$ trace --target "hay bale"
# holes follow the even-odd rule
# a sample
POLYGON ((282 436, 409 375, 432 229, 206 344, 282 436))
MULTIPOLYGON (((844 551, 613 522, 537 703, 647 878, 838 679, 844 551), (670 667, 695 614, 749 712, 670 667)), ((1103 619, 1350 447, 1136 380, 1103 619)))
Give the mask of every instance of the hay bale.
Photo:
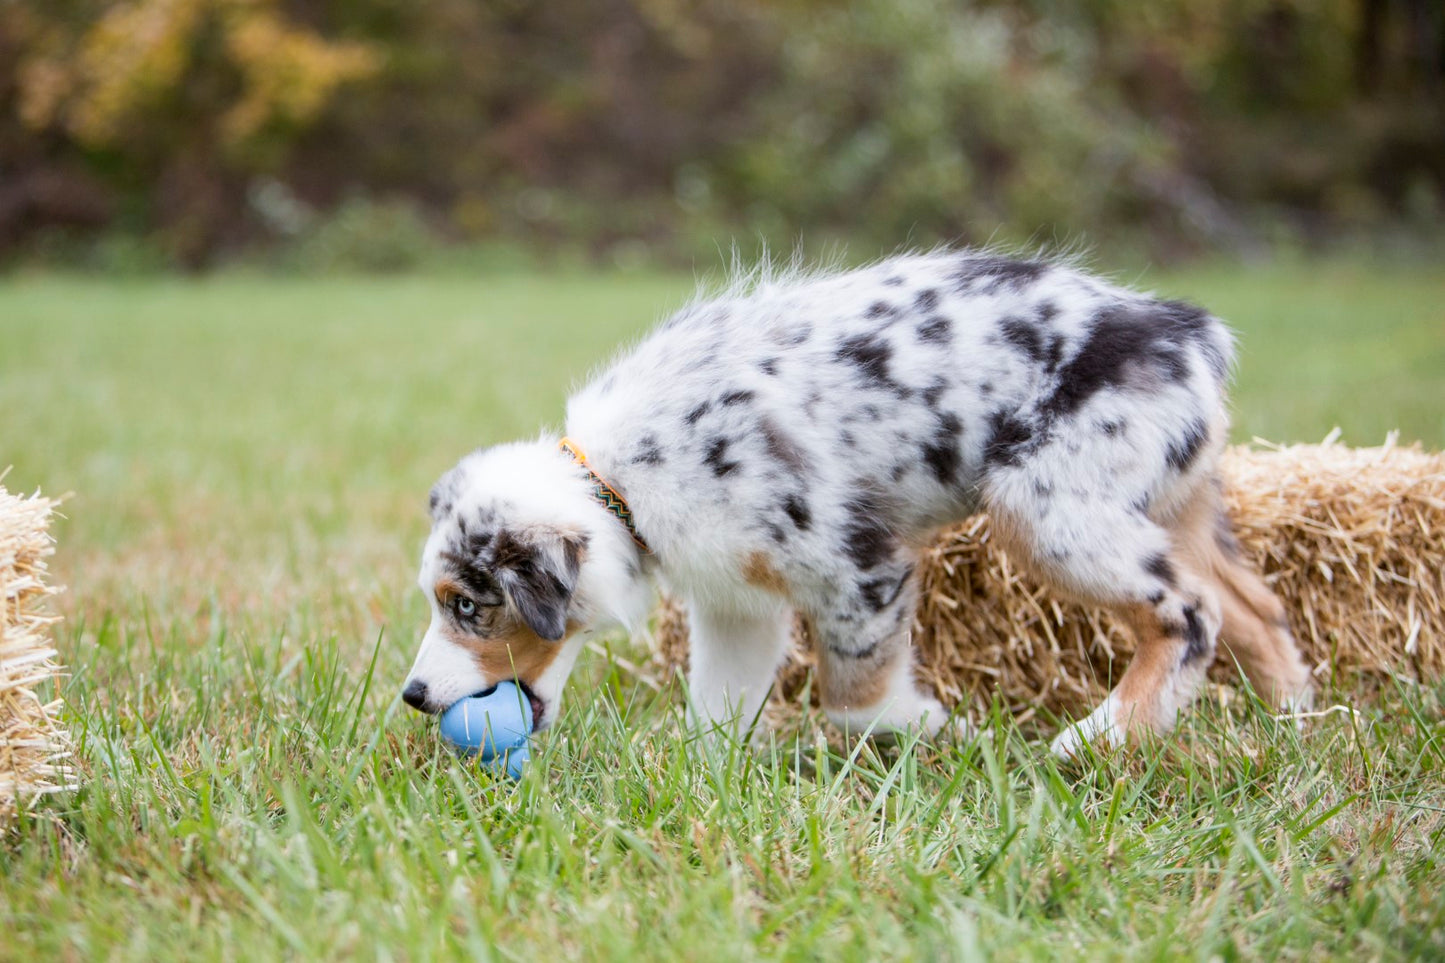
MULTIPOLYGON (((1387 444, 1380 448, 1353 449, 1328 442, 1322 445, 1229 449, 1222 462, 1228 504, 1243 551, 1287 605, 1294 632, 1319 681, 1368 685, 1388 678, 1439 679, 1445 666, 1445 455, 1387 444)), ((980 514, 942 533, 921 564, 922 599, 914 629, 922 676, 948 705, 964 703, 979 711, 996 695, 1022 719, 1041 711, 1070 718, 1099 701, 1133 652, 1133 636, 1106 612, 1054 598, 995 546, 986 515, 980 514)), ((687 622, 678 604, 666 600, 658 616, 656 660, 666 673, 686 666, 687 622)), ((806 627, 799 620, 793 653, 780 674, 780 696, 788 700, 801 688, 812 660, 806 627)), ((1221 679, 1235 676, 1222 657, 1214 671, 1221 679)))
POLYGON ((42 703, 35 689, 60 672, 48 636, 49 627, 58 619, 46 612, 46 599, 57 591, 46 583, 47 569, 45 560, 54 550, 47 528, 55 503, 38 495, 26 498, 13 495, 0 485, 0 830, 14 818, 19 804, 30 805, 38 796, 74 787, 74 771, 65 763, 71 752, 69 736, 54 720, 60 702, 42 703))

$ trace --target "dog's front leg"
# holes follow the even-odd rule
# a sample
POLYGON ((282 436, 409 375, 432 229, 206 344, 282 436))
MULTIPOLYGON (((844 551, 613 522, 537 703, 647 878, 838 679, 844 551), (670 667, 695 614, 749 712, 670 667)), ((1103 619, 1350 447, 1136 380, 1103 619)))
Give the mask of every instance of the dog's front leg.
POLYGON ((942 734, 965 739, 972 734, 966 718, 953 718, 942 704, 918 685, 914 673, 914 657, 910 631, 917 595, 913 559, 896 560, 856 575, 854 581, 841 580, 828 609, 813 615, 818 637, 818 673, 823 709, 833 723, 851 734, 889 735, 915 728, 930 736, 942 734))
POLYGON ((776 673, 791 640, 792 612, 781 605, 772 612, 739 614, 692 602, 688 606, 691 644, 689 678, 692 720, 707 735, 723 733, 738 737, 756 722, 776 673))

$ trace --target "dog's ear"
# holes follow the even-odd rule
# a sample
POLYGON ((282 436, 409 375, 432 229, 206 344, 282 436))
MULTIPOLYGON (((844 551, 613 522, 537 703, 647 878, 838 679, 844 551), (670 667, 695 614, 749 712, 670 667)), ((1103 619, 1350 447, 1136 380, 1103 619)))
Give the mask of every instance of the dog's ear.
POLYGON ((530 529, 523 533, 504 530, 497 534, 494 558, 494 573, 504 593, 526 624, 542 638, 551 641, 560 640, 566 632, 567 612, 577 581, 587 542, 585 534, 551 529, 530 529))

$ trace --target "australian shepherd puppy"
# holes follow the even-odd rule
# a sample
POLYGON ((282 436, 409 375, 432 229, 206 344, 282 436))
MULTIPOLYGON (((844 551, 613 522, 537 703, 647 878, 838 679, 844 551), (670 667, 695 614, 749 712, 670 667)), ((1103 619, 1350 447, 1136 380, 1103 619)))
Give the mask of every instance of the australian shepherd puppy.
POLYGON ((1138 652, 1102 705, 1056 738, 1055 751, 1075 755, 1083 742, 1168 731, 1201 684, 1221 642, 1263 698, 1286 708, 1307 703, 1312 687, 1278 600, 1241 561, 1220 501, 1217 461, 1227 429, 1224 396, 1234 345, 1224 324, 1199 308, 1122 289, 1061 264, 972 250, 902 256, 849 272, 760 278, 678 312, 569 399, 565 435, 475 451, 442 477, 430 494, 432 526, 419 573, 432 618, 403 691, 407 703, 429 713, 511 678, 528 694, 539 730, 554 721, 565 680, 590 632, 647 619, 657 582, 685 602, 691 627, 690 692, 696 720, 707 727, 747 726, 755 719, 788 645, 793 612, 801 612, 816 630, 820 702, 832 721, 855 732, 953 728, 948 711, 916 683, 910 638, 919 554, 941 527, 986 509, 1010 553, 1063 595, 1117 610, 1137 636, 1138 652))

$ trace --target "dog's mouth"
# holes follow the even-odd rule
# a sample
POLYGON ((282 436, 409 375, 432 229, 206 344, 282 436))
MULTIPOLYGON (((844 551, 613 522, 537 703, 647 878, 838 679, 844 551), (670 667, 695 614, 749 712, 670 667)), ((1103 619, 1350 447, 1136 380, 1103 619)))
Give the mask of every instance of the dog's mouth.
POLYGON ((525 683, 517 679, 517 684, 529 701, 532 711, 532 732, 536 732, 541 728, 546 707, 540 697, 525 683))
MULTIPOLYGON (((528 700, 532 713, 532 732, 536 733, 541 728, 546 709, 544 702, 528 684, 519 679, 506 680, 514 683, 528 700)), ((475 698, 489 695, 496 690, 496 684, 486 689, 473 694, 475 698)))

